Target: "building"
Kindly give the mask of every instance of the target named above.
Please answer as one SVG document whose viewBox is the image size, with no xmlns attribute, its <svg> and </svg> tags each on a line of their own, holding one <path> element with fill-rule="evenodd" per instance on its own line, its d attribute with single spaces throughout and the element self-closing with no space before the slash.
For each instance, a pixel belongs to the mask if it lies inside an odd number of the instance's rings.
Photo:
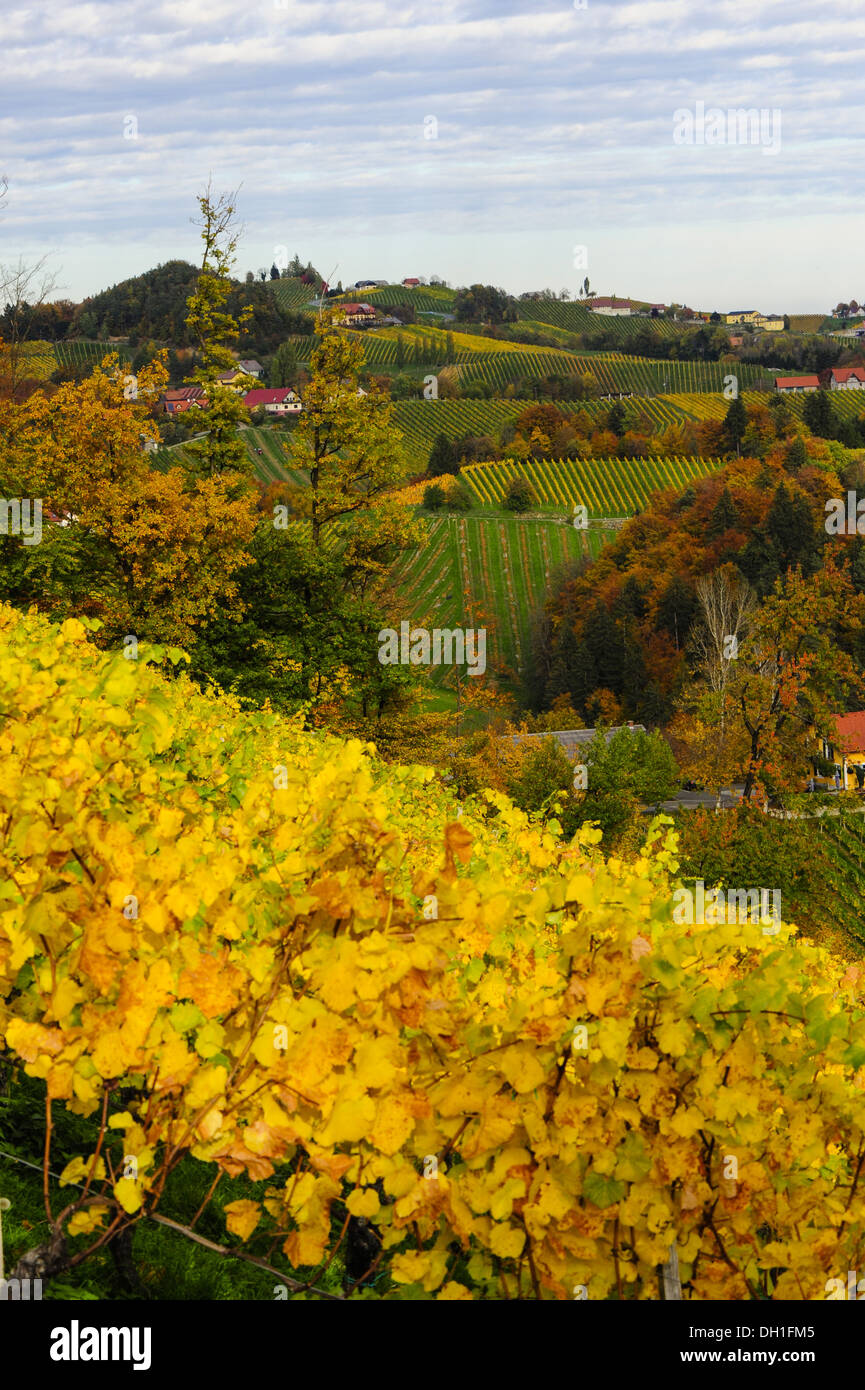
<svg viewBox="0 0 865 1390">
<path fill-rule="evenodd" d="M 247 388 L 249 375 L 257 375 L 253 373 L 247 373 L 243 368 L 243 364 L 238 364 L 238 366 L 219 374 L 215 380 L 219 384 L 228 387 L 238 393 L 243 393 Z M 259 365 L 259 373 L 263 370 Z"/>
<path fill-rule="evenodd" d="M 834 366 L 829 372 L 829 385 L 831 390 L 865 390 L 865 368 L 858 366 L 844 368 Z"/>
<path fill-rule="evenodd" d="M 415 277 L 404 278 L 402 284 L 404 288 L 411 288 L 418 287 L 420 283 L 419 279 Z"/>
<path fill-rule="evenodd" d="M 282 415 L 301 412 L 302 402 L 293 387 L 284 388 L 264 388 L 254 389 L 246 393 L 244 397 L 244 404 L 250 411 L 263 407 L 266 412 L 275 415 Z"/>
<path fill-rule="evenodd" d="M 340 321 L 343 326 L 357 326 L 366 327 L 376 322 L 377 312 L 374 307 L 367 303 L 358 303 L 350 302 L 342 305 L 343 316 Z"/>
<path fill-rule="evenodd" d="M 784 331 L 784 317 L 776 314 L 768 314 L 766 315 L 760 315 L 756 321 L 755 326 L 764 331 Z"/>
<path fill-rule="evenodd" d="M 800 376 L 777 377 L 775 381 L 776 390 L 782 392 L 804 392 L 818 390 L 820 386 L 818 375 L 804 375 Z"/>
<path fill-rule="evenodd" d="M 261 379 L 263 372 L 263 368 L 257 360 L 251 359 L 241 359 L 238 364 L 240 370 L 248 375 L 253 376 L 257 379 Z"/>
<path fill-rule="evenodd" d="M 203 389 L 199 384 L 170 389 L 164 392 L 161 403 L 166 414 L 172 414 L 181 413 L 192 406 L 204 407 L 207 403 Z"/>
<path fill-rule="evenodd" d="M 820 742 L 822 756 L 841 768 L 841 789 L 854 789 L 857 785 L 857 780 L 853 771 L 854 766 L 865 766 L 865 711 L 856 711 L 847 714 L 836 716 L 833 725 L 833 738 L 829 740 L 824 738 Z"/>
<path fill-rule="evenodd" d="M 358 290 L 375 288 L 378 284 L 378 282 L 374 280 L 369 279 L 356 282 L 353 287 Z"/>
<path fill-rule="evenodd" d="M 607 297 L 596 297 L 587 306 L 592 312 L 610 316 L 630 316 L 637 311 L 629 299 L 619 299 Z"/>
<path fill-rule="evenodd" d="M 724 321 L 728 324 L 756 324 L 759 319 L 763 317 L 759 310 L 748 310 L 746 311 L 732 311 L 724 316 Z"/>
</svg>

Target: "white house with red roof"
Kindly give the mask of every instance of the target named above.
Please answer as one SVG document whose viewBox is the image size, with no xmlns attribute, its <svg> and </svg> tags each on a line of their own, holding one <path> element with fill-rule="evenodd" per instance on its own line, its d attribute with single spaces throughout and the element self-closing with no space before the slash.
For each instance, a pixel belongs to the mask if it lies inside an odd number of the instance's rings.
<svg viewBox="0 0 865 1390">
<path fill-rule="evenodd" d="M 342 326 L 367 326 L 375 322 L 377 317 L 377 311 L 373 306 L 367 303 L 348 302 L 341 306 L 343 313 L 341 320 Z"/>
<path fill-rule="evenodd" d="M 587 306 L 592 312 L 610 316 L 629 316 L 638 311 L 630 299 L 618 299 L 614 297 L 595 297 Z"/>
<path fill-rule="evenodd" d="M 776 378 L 775 383 L 776 390 L 782 392 L 798 392 L 817 391 L 820 386 L 818 375 L 789 376 L 780 376 Z"/>
<path fill-rule="evenodd" d="M 299 413 L 302 409 L 302 403 L 294 388 L 289 387 L 283 388 L 259 388 L 248 391 L 244 397 L 244 404 L 250 411 L 261 407 L 268 413 L 276 415 L 284 415 L 290 413 Z"/>
<path fill-rule="evenodd" d="M 854 366 L 852 367 L 834 367 L 830 370 L 829 379 L 830 390 L 865 390 L 865 367 Z"/>
</svg>

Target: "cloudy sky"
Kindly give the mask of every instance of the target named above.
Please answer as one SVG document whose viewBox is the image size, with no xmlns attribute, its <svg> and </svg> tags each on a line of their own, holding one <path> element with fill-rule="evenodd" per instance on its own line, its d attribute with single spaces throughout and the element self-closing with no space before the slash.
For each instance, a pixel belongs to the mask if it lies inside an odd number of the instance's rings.
<svg viewBox="0 0 865 1390">
<path fill-rule="evenodd" d="M 21 7 L 4 0 L 0 12 L 0 171 L 10 182 L 0 222 L 0 261 L 51 251 L 63 290 L 76 299 L 172 257 L 197 258 L 194 197 L 210 174 L 217 189 L 241 187 L 241 273 L 295 252 L 347 284 L 357 279 L 437 274 L 457 285 L 483 279 L 517 292 L 546 285 L 574 290 L 587 272 L 597 292 L 685 302 L 703 308 L 819 312 L 843 298 L 865 299 L 862 139 L 865 134 L 865 3 L 821 11 L 801 0 L 447 0 L 117 0 Z M 739 107 L 763 110 L 762 127 L 743 130 L 725 114 Z"/>
</svg>

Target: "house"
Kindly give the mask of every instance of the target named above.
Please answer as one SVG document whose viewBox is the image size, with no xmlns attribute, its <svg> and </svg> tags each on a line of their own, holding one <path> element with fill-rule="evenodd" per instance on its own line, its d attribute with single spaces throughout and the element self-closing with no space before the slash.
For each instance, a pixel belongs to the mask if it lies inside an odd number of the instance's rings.
<svg viewBox="0 0 865 1390">
<path fill-rule="evenodd" d="M 865 368 L 858 366 L 844 368 L 834 366 L 829 372 L 829 385 L 831 390 L 865 390 Z"/>
<path fill-rule="evenodd" d="M 302 402 L 293 387 L 284 388 L 261 388 L 250 390 L 244 397 L 244 404 L 250 411 L 262 407 L 268 413 L 276 415 L 301 412 Z"/>
<path fill-rule="evenodd" d="M 238 364 L 240 370 L 248 375 L 253 376 L 257 379 L 261 379 L 263 372 L 263 368 L 257 360 L 251 359 L 241 359 Z"/>
<path fill-rule="evenodd" d="M 839 766 L 842 773 L 842 789 L 856 788 L 857 780 L 852 770 L 854 766 L 861 765 L 865 766 L 865 711 L 857 711 L 834 717 L 831 739 L 820 739 L 820 749 L 823 757 Z"/>
<path fill-rule="evenodd" d="M 610 316 L 630 316 L 636 312 L 630 299 L 619 299 L 607 297 L 596 297 L 586 306 L 593 312 Z"/>
<path fill-rule="evenodd" d="M 415 277 L 404 278 L 402 284 L 404 288 L 411 288 L 418 287 L 420 283 L 419 279 Z"/>
<path fill-rule="evenodd" d="M 350 302 L 341 306 L 343 311 L 343 316 L 340 321 L 343 326 L 358 326 L 365 327 L 376 322 L 377 312 L 374 307 L 367 303 L 358 303 Z"/>
<path fill-rule="evenodd" d="M 638 307 L 632 306 L 631 314 L 641 316 L 658 317 L 666 312 L 666 307 L 664 304 L 656 303 Z"/>
<path fill-rule="evenodd" d="M 787 392 L 802 392 L 818 390 L 820 386 L 818 375 L 805 375 L 802 376 L 776 377 L 775 385 L 776 391 Z"/>
<path fill-rule="evenodd" d="M 172 414 L 181 413 L 192 405 L 203 406 L 207 404 L 203 389 L 200 385 L 190 385 L 167 390 L 163 395 L 161 403 L 166 414 Z"/>
<path fill-rule="evenodd" d="M 557 739 L 564 751 L 575 762 L 581 747 L 590 743 L 598 731 L 594 728 L 587 728 L 512 735 L 511 739 L 515 744 L 538 742 L 550 737 Z M 632 732 L 646 732 L 645 726 L 628 722 L 626 726 L 608 728 L 606 735 L 607 742 L 624 728 Z"/>
<path fill-rule="evenodd" d="M 784 331 L 784 317 L 776 314 L 761 315 L 755 320 L 754 326 L 764 331 Z"/>
<path fill-rule="evenodd" d="M 248 375 L 256 375 L 245 372 L 242 364 L 238 364 L 238 366 L 219 374 L 215 380 L 219 384 L 228 387 L 238 393 L 245 392 L 247 385 Z"/>
<path fill-rule="evenodd" d="M 748 310 L 746 311 L 735 311 L 725 314 L 724 321 L 728 324 L 756 324 L 758 320 L 763 317 L 759 310 Z"/>
<path fill-rule="evenodd" d="M 358 290 L 375 288 L 378 284 L 378 282 L 374 280 L 368 279 L 355 282 L 354 288 Z"/>
<path fill-rule="evenodd" d="M 744 337 L 741 335 L 729 335 L 729 344 L 731 348 L 737 348 L 742 346 L 744 342 Z"/>
</svg>

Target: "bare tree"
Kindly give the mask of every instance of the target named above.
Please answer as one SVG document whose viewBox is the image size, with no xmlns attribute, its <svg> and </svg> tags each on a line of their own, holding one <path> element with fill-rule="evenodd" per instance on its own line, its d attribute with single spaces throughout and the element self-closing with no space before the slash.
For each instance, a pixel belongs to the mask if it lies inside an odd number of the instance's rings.
<svg viewBox="0 0 865 1390">
<path fill-rule="evenodd" d="M 701 620 L 696 624 L 691 637 L 691 647 L 699 672 L 713 697 L 718 719 L 718 748 L 725 748 L 728 732 L 728 693 L 740 648 L 753 631 L 757 605 L 755 594 L 745 582 L 728 576 L 722 569 L 699 578 L 696 589 L 701 611 Z M 722 789 L 719 785 L 716 794 L 716 810 L 720 810 Z"/>
<path fill-rule="evenodd" d="M 24 346 L 30 330 L 34 310 L 44 304 L 57 288 L 57 277 L 48 267 L 48 257 L 44 256 L 32 263 L 28 263 L 21 257 L 15 265 L 0 265 L 0 308 L 2 312 L 2 384 L 14 399 L 23 378 L 27 375 Z"/>
</svg>

